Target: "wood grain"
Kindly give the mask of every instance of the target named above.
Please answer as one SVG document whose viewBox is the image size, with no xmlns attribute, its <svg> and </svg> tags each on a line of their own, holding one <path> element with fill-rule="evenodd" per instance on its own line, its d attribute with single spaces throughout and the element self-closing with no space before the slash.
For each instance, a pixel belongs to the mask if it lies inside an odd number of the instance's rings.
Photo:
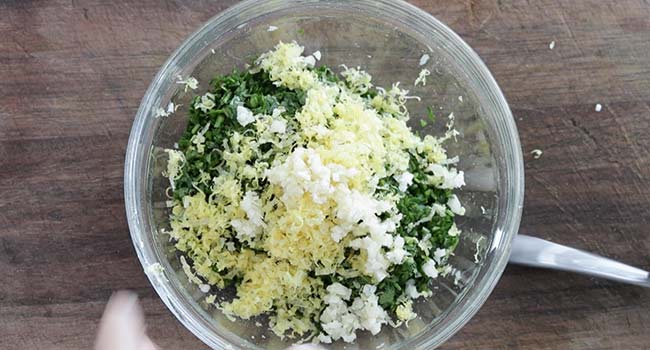
<svg viewBox="0 0 650 350">
<path fill-rule="evenodd" d="M 237 1 L 146 0 L 142 1 L 0 1 L 0 151 L 0 349 L 88 349 L 92 345 L 95 329 L 107 298 L 117 289 L 133 289 L 142 297 L 152 338 L 165 349 L 199 349 L 203 345 L 179 324 L 158 299 L 146 280 L 132 248 L 124 213 L 122 189 L 123 158 L 130 126 L 146 86 L 166 58 L 195 27 Z M 571 0 L 490 0 L 444 1 L 413 0 L 415 4 L 441 19 L 472 45 L 489 66 L 512 106 L 526 156 L 526 198 L 522 232 L 603 254 L 650 270 L 650 51 L 650 2 L 642 0 L 603 1 Z M 495 291 L 475 318 L 442 348 L 453 349 L 650 349 L 650 291 L 563 273 L 509 266 Z M 537 147 L 545 152 L 535 161 L 528 152 Z M 603 104 L 603 112 L 593 110 L 596 103 Z"/>
</svg>

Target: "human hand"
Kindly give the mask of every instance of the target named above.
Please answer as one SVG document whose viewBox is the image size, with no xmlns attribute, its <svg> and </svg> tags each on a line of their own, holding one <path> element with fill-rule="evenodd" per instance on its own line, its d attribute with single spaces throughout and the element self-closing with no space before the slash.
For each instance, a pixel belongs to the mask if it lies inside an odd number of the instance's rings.
<svg viewBox="0 0 650 350">
<path fill-rule="evenodd" d="M 129 292 L 121 291 L 114 294 L 110 299 L 107 305 L 101 320 L 95 346 L 95 350 L 157 350 L 158 348 L 148 337 L 145 333 L 144 315 L 136 294 Z"/>
</svg>

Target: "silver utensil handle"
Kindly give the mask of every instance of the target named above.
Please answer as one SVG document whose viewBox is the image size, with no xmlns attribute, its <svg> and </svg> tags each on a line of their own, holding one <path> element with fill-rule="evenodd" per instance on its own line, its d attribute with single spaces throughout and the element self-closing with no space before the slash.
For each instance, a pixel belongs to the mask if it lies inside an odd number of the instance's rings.
<svg viewBox="0 0 650 350">
<path fill-rule="evenodd" d="M 520 234 L 515 237 L 509 262 L 514 264 L 573 272 L 611 280 L 650 288 L 650 273 L 641 269 L 637 268 L 603 257 L 576 249 L 554 243 L 538 238 Z"/>
</svg>

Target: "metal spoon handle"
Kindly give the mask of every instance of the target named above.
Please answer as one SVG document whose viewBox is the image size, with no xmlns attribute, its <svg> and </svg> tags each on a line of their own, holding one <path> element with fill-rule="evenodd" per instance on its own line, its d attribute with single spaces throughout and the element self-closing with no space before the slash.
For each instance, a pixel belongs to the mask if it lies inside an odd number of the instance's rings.
<svg viewBox="0 0 650 350">
<path fill-rule="evenodd" d="M 515 237 L 509 262 L 515 264 L 573 272 L 611 280 L 650 288 L 650 273 L 640 269 L 603 257 L 576 249 L 554 243 L 538 238 L 520 234 Z"/>
</svg>

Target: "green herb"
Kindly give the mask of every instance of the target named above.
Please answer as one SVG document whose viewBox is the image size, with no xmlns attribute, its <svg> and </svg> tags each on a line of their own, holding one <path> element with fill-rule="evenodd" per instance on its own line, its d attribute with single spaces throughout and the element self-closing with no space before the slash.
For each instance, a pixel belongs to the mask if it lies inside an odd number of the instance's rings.
<svg viewBox="0 0 650 350">
<path fill-rule="evenodd" d="M 439 248 L 453 250 L 458 243 L 458 237 L 451 237 L 448 233 L 454 222 L 454 214 L 447 210 L 444 216 L 434 215 L 430 221 L 418 223 L 424 218 L 430 216 L 433 204 L 445 204 L 452 195 L 452 191 L 437 188 L 431 184 L 419 159 L 423 155 L 417 154 L 410 157 L 409 170 L 414 176 L 413 184 L 409 187 L 405 196 L 398 202 L 397 207 L 403 217 L 396 233 L 405 238 L 405 248 L 411 255 L 400 265 L 396 265 L 389 272 L 390 276 L 383 280 L 378 286 L 379 301 L 382 307 L 394 312 L 400 302 L 399 297 L 403 294 L 402 286 L 406 285 L 408 280 L 414 280 L 417 290 L 421 292 L 428 289 L 429 278 L 421 270 L 421 266 L 430 259 L 432 252 Z M 380 187 L 389 189 L 386 191 L 395 193 L 398 189 L 397 182 L 392 178 L 385 178 L 380 181 Z M 428 254 L 418 246 L 418 242 L 423 239 L 430 234 L 429 241 L 431 248 Z"/>
<path fill-rule="evenodd" d="M 292 115 L 304 105 L 306 94 L 301 91 L 294 91 L 286 88 L 275 86 L 265 72 L 252 73 L 248 71 L 238 71 L 234 70 L 231 74 L 217 77 L 210 82 L 211 88 L 209 92 L 213 94 L 216 106 L 207 113 L 195 107 L 196 103 L 200 101 L 200 96 L 195 97 L 189 110 L 189 119 L 186 131 L 178 142 L 179 148 L 184 154 L 186 160 L 180 178 L 176 180 L 176 188 L 173 193 L 174 199 L 181 200 L 184 196 L 196 194 L 199 190 L 207 194 L 211 194 L 211 183 L 196 183 L 202 173 L 207 173 L 211 178 L 218 175 L 217 168 L 223 161 L 223 154 L 221 150 L 226 139 L 235 132 L 243 133 L 246 129 L 254 126 L 242 127 L 237 121 L 237 106 L 240 104 L 248 108 L 255 114 L 271 114 L 273 110 L 281 106 L 285 108 L 288 114 Z M 205 134 L 205 153 L 199 153 L 192 145 L 192 139 L 202 127 L 211 122 L 211 128 Z M 323 69 L 323 74 L 334 74 L 329 71 Z"/>
<path fill-rule="evenodd" d="M 329 67 L 325 66 L 321 66 L 315 69 L 314 70 L 314 71 L 320 79 L 330 82 L 334 83 L 338 83 L 340 80 L 339 76 L 334 73 Z"/>
<path fill-rule="evenodd" d="M 430 106 L 428 106 L 427 109 L 427 114 L 428 118 L 432 123 L 435 122 L 436 118 L 435 113 L 434 115 L 433 108 Z"/>
</svg>

